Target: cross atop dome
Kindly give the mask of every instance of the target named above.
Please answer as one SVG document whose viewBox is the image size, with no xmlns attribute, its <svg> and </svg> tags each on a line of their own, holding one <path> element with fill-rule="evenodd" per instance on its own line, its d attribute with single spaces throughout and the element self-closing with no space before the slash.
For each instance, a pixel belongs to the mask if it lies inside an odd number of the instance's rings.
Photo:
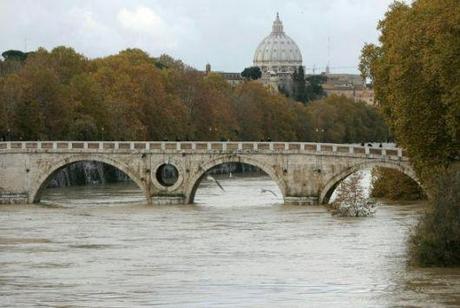
<svg viewBox="0 0 460 308">
<path fill-rule="evenodd" d="M 283 25 L 279 17 L 279 13 L 277 11 L 276 16 L 276 18 L 274 22 L 273 21 L 272 33 L 283 33 Z"/>
</svg>

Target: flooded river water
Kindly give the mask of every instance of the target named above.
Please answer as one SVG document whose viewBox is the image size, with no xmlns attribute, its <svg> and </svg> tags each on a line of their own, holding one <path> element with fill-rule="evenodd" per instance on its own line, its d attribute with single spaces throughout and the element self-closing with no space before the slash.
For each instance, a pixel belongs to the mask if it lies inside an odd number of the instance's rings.
<svg viewBox="0 0 460 308">
<path fill-rule="evenodd" d="M 323 207 L 284 206 L 279 196 L 261 192 L 260 188 L 278 190 L 269 177 L 243 178 L 221 179 L 225 193 L 212 182 L 203 182 L 198 191 L 195 206 L 147 206 L 142 203 L 143 197 L 133 184 L 122 184 L 49 190 L 44 198 L 55 205 L 16 205 L 0 207 L 0 307 L 137 307 L 153 305 L 175 307 L 308 307 L 326 306 L 337 307 L 440 306 L 460 306 L 460 269 L 420 269 L 407 266 L 406 244 L 410 230 L 424 210 L 424 203 L 383 205 L 378 208 L 375 217 L 359 218 L 335 218 Z"/>
</svg>

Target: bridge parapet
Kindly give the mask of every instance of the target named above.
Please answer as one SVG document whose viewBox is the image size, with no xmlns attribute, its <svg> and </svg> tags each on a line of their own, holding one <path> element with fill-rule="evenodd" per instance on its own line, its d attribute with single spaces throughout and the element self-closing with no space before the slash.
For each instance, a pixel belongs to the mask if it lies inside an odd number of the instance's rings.
<svg viewBox="0 0 460 308">
<path fill-rule="evenodd" d="M 202 141 L 190 142 L 152 142 L 130 141 L 43 141 L 36 142 L 29 141 L 22 142 L 0 142 L 0 153 L 11 152 L 15 153 L 20 152 L 57 152 L 118 153 L 243 153 L 248 154 L 265 153 L 294 154 L 305 153 L 319 155 L 331 155 L 355 157 L 382 158 L 393 160 L 408 160 L 405 152 L 403 149 L 391 147 L 375 147 L 346 144 L 320 143 L 288 142 L 206 142 Z"/>
</svg>

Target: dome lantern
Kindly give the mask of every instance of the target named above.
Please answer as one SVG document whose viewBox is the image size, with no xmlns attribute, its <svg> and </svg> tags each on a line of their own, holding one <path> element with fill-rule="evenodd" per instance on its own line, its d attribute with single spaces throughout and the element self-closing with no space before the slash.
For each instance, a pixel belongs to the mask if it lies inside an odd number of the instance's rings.
<svg viewBox="0 0 460 308">
<path fill-rule="evenodd" d="M 275 21 L 273 23 L 272 29 L 272 33 L 276 33 L 278 34 L 283 33 L 283 25 L 279 17 L 279 12 L 278 14 L 277 12 Z"/>
</svg>

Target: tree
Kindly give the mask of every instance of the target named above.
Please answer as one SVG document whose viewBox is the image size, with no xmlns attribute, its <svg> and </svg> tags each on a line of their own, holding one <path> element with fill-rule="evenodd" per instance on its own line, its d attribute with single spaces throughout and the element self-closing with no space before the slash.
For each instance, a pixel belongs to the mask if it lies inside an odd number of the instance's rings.
<svg viewBox="0 0 460 308">
<path fill-rule="evenodd" d="M 326 81 L 327 77 L 323 75 L 311 75 L 306 78 L 306 80 L 308 84 L 305 90 L 306 102 L 314 101 L 322 98 L 326 96 L 326 95 L 322 87 L 322 84 Z"/>
<path fill-rule="evenodd" d="M 460 165 L 450 170 L 436 179 L 436 185 L 435 194 L 431 200 L 430 212 L 425 215 L 420 221 L 410 239 L 411 249 L 411 262 L 417 265 L 428 266 L 458 266 L 460 263 L 460 217 Z"/>
<path fill-rule="evenodd" d="M 340 184 L 337 190 L 337 196 L 332 206 L 334 210 L 334 214 L 343 217 L 363 217 L 372 215 L 375 211 L 375 203 L 366 198 L 363 186 L 361 183 L 363 176 L 359 171 L 351 175 L 343 181 Z"/>
<path fill-rule="evenodd" d="M 23 95 L 23 84 L 21 78 L 16 74 L 12 74 L 0 79 L 0 139 L 9 140 L 14 139 L 17 134 L 18 129 L 16 125 L 17 123 L 16 119 L 17 115 L 18 104 L 22 101 Z"/>
<path fill-rule="evenodd" d="M 445 167 L 460 159 L 460 85 L 460 26 L 460 7 L 457 0 L 416 0 L 411 6 L 399 1 L 393 4 L 378 28 L 381 33 L 379 46 L 367 45 L 363 48 L 360 67 L 363 77 L 372 79 L 376 98 L 399 144 L 407 150 L 413 164 L 420 177 L 426 181 L 433 173 L 434 168 Z"/>
<path fill-rule="evenodd" d="M 460 56 L 460 8 L 458 0 L 414 0 L 410 6 L 400 1 L 393 3 L 383 19 L 379 24 L 380 36 L 380 45 L 367 45 L 363 48 L 360 67 L 363 77 L 372 79 L 376 98 L 399 144 L 407 150 L 412 164 L 422 182 L 431 195 L 431 210 L 422 220 L 414 235 L 411 250 L 414 259 L 420 265 L 460 265 L 459 225 L 460 217 L 458 194 L 459 181 L 458 181 L 460 153 Z"/>
<path fill-rule="evenodd" d="M 261 78 L 262 74 L 262 73 L 259 67 L 255 66 L 253 66 L 251 67 L 245 68 L 241 74 L 241 76 L 247 80 L 256 80 Z"/>
<path fill-rule="evenodd" d="M 90 60 L 71 48 L 60 46 L 50 51 L 40 48 L 15 70 L 0 77 L 0 138 L 15 139 L 29 139 L 96 140 L 102 138 L 108 140 L 256 140 L 311 141 L 316 139 L 315 129 L 319 124 L 329 128 L 323 139 L 338 142 L 370 140 L 379 140 L 383 130 L 380 119 L 370 107 L 336 98 L 329 98 L 321 104 L 314 103 L 307 107 L 264 86 L 259 82 L 250 80 L 232 88 L 221 75 L 213 73 L 204 74 L 167 55 L 155 59 L 140 49 L 126 49 L 115 55 Z"/>
<path fill-rule="evenodd" d="M 103 126 L 106 137 L 124 140 L 160 140 L 166 137 L 171 138 L 181 131 L 183 120 L 183 107 L 175 97 L 167 95 L 164 77 L 161 70 L 155 67 L 153 60 L 149 55 L 138 49 L 127 49 L 116 55 L 100 59 L 96 62 L 96 71 L 91 75 L 101 92 L 103 107 L 106 111 L 106 120 L 103 120 Z"/>
<path fill-rule="evenodd" d="M 29 54 L 18 50 L 8 50 L 4 52 L 3 51 L 2 56 L 5 60 L 6 61 L 18 61 L 22 62 L 25 61 L 28 55 Z"/>
<path fill-rule="evenodd" d="M 318 142 L 349 143 L 357 143 L 373 141 L 374 142 L 385 142 L 388 138 L 388 129 L 383 118 L 374 107 L 361 102 L 356 102 L 349 98 L 342 96 L 332 95 L 321 100 L 310 103 L 306 108 L 312 119 L 311 123 L 312 135 L 315 136 L 314 140 Z"/>
<path fill-rule="evenodd" d="M 287 98 L 272 91 L 268 88 L 257 82 L 248 82 L 240 84 L 236 87 L 233 102 L 239 126 L 238 139 L 243 140 L 298 140 L 303 137 L 296 133 L 301 131 L 296 129 L 302 124 L 295 121 L 304 119 L 302 116 L 296 117 L 295 107 L 299 107 L 296 103 L 291 101 Z M 302 113 L 306 109 L 302 106 Z"/>
<path fill-rule="evenodd" d="M 155 59 L 155 66 L 160 69 L 164 69 L 167 68 L 173 70 L 182 71 L 190 68 L 189 66 L 185 64 L 180 60 L 175 59 L 168 55 L 164 54 L 162 54 L 159 58 Z"/>
<path fill-rule="evenodd" d="M 304 70 L 302 66 L 299 66 L 297 70 L 294 73 L 292 79 L 293 77 L 293 97 L 296 101 L 304 103 L 308 103 L 309 99 L 307 92 L 307 89 L 305 77 Z"/>
<path fill-rule="evenodd" d="M 25 52 L 27 53 L 17 50 L 8 50 L 2 53 L 2 55 L 5 61 L 0 61 L 0 77 L 2 77 L 10 74 L 15 73 L 20 70 L 28 56 L 32 55 L 34 53 L 32 52 Z"/>
<path fill-rule="evenodd" d="M 297 101 L 306 104 L 313 101 L 318 100 L 326 96 L 326 95 L 321 85 L 326 81 L 326 76 L 320 75 L 315 75 L 305 76 L 303 67 L 299 66 L 297 70 L 293 73 L 292 77 L 293 83 L 293 90 L 290 96 Z"/>
</svg>

